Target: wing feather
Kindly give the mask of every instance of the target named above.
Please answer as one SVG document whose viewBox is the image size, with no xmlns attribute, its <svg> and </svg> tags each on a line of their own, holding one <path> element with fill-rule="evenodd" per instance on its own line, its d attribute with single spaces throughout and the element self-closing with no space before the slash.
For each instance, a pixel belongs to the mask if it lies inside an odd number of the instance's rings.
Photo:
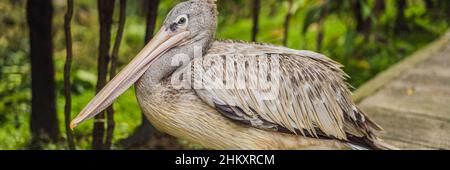
<svg viewBox="0 0 450 170">
<path fill-rule="evenodd" d="M 308 51 L 301 51 L 264 44 L 251 44 L 242 42 L 216 41 L 204 58 L 212 57 L 218 60 L 224 56 L 231 57 L 240 56 L 244 58 L 253 57 L 268 57 L 268 62 L 257 62 L 258 67 L 270 67 L 269 61 L 278 60 L 280 71 L 279 88 L 273 92 L 277 97 L 272 100 L 263 100 L 261 96 L 265 91 L 250 88 L 251 85 L 261 85 L 260 82 L 254 82 L 251 76 L 244 75 L 245 80 L 251 82 L 245 84 L 245 88 L 239 88 L 235 85 L 230 88 L 207 88 L 195 89 L 199 97 L 207 103 L 229 118 L 257 128 L 270 130 L 285 129 L 294 134 L 313 137 L 324 136 L 346 141 L 349 135 L 359 137 L 371 136 L 382 129 L 360 111 L 351 100 L 351 94 L 345 81 L 348 76 L 341 70 L 341 65 L 330 59 L 320 54 Z M 234 78 L 241 76 L 228 67 L 224 69 L 225 64 L 212 64 L 193 67 L 199 67 L 210 74 L 219 76 L 230 75 Z M 220 81 L 203 82 L 208 87 L 216 87 L 214 83 L 223 83 Z M 194 72 L 194 79 L 204 78 L 198 72 Z M 233 58 L 234 66 L 241 64 L 237 58 Z M 246 62 L 244 68 L 250 67 Z M 269 74 L 268 78 L 275 75 Z"/>
</svg>

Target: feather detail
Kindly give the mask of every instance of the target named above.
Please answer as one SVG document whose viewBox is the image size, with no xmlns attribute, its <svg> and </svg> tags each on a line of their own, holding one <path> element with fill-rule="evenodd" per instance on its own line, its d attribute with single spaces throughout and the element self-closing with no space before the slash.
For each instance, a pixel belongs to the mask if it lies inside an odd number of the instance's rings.
<svg viewBox="0 0 450 170">
<path fill-rule="evenodd" d="M 294 134 L 319 138 L 319 134 L 340 140 L 347 141 L 349 135 L 357 137 L 372 138 L 381 128 L 367 117 L 351 100 L 351 94 L 345 82 L 347 76 L 341 69 L 341 65 L 323 55 L 308 51 L 301 51 L 259 43 L 247 43 L 239 41 L 216 41 L 212 46 L 205 57 L 193 60 L 203 60 L 223 62 L 223 55 L 229 60 L 235 60 L 234 66 L 245 65 L 238 68 L 223 68 L 227 64 L 194 65 L 194 69 L 202 69 L 210 75 L 214 76 L 219 79 L 225 75 L 232 76 L 236 81 L 240 77 L 235 73 L 230 73 L 232 69 L 244 69 L 245 88 L 235 86 L 228 89 L 219 88 L 203 89 L 194 89 L 201 99 L 222 113 L 226 110 L 226 116 L 245 124 L 258 128 L 269 130 L 278 126 L 278 129 L 285 129 Z M 251 58 L 255 58 L 257 67 L 270 67 L 269 71 L 276 69 L 269 66 L 270 62 L 277 61 L 279 65 L 279 74 L 274 76 L 279 76 L 279 86 L 276 91 L 277 97 L 273 100 L 265 100 L 261 98 L 263 91 L 251 88 L 255 74 L 249 73 L 247 64 Z M 203 81 L 206 86 L 218 87 L 221 82 Z M 198 72 L 194 72 L 194 78 L 204 78 Z"/>
</svg>

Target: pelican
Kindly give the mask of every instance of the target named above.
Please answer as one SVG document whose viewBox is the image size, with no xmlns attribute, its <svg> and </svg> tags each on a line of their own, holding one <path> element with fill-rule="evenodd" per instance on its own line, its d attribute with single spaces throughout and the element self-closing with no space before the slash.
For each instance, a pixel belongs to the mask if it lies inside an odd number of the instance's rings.
<svg viewBox="0 0 450 170">
<path fill-rule="evenodd" d="M 190 0 L 179 3 L 171 10 L 157 34 L 131 62 L 93 98 L 71 123 L 73 129 L 82 122 L 95 116 L 112 104 L 117 98 L 134 84 L 139 105 L 149 121 L 159 130 L 173 136 L 199 144 L 208 149 L 219 149 L 279 150 L 296 149 L 320 150 L 351 149 L 363 150 L 370 149 L 394 149 L 389 145 L 383 142 L 379 136 L 383 129 L 362 112 L 351 100 L 351 94 L 345 81 L 348 77 L 341 69 L 341 65 L 321 54 L 309 51 L 301 51 L 273 45 L 238 41 L 220 41 L 215 39 L 218 13 L 215 0 Z"/>
</svg>

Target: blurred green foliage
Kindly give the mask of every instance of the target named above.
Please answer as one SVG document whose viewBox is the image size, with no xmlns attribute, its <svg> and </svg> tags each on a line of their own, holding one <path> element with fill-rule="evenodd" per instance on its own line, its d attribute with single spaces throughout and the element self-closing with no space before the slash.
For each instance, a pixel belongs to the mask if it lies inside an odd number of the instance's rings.
<svg viewBox="0 0 450 170">
<path fill-rule="evenodd" d="M 285 17 L 290 8 L 292 15 L 290 22 L 288 47 L 317 51 L 318 32 L 323 29 L 323 38 L 320 52 L 345 65 L 345 71 L 353 78 L 349 80 L 350 85 L 358 87 L 371 78 L 443 34 L 448 28 L 448 2 L 431 10 L 427 9 L 423 0 L 408 0 L 408 8 L 404 11 L 409 29 L 399 32 L 394 31 L 397 10 L 395 0 L 385 0 L 385 9 L 380 15 L 374 10 L 375 0 L 367 0 L 362 3 L 361 12 L 363 19 L 371 23 L 370 33 L 357 32 L 351 4 L 354 0 L 342 1 L 312 0 L 294 0 L 292 6 L 285 0 L 262 0 L 258 41 L 280 45 L 283 43 Z M 26 23 L 25 0 L 2 0 L 0 4 L 0 79 L 0 149 L 26 149 L 29 138 L 30 86 L 30 72 L 28 56 L 28 32 Z M 74 57 L 72 76 L 73 88 L 73 103 L 72 116 L 76 115 L 93 96 L 96 80 L 96 58 L 98 54 L 98 17 L 95 0 L 76 0 L 73 25 Z M 218 5 L 220 13 L 217 39 L 237 39 L 249 41 L 252 35 L 251 0 L 219 0 Z M 119 65 L 124 66 L 143 46 L 146 25 L 141 0 L 129 0 L 128 5 L 125 32 L 119 56 Z M 54 0 L 54 52 L 58 97 L 57 104 L 60 129 L 64 131 L 63 110 L 64 105 L 63 90 L 63 67 L 65 59 L 65 48 L 63 27 L 65 8 L 65 0 Z M 133 88 L 119 98 L 114 106 L 116 111 L 116 126 L 114 142 L 127 137 L 140 122 L 140 110 L 135 98 Z M 78 149 L 90 149 L 92 119 L 75 130 L 75 141 Z M 168 12 L 179 0 L 161 0 L 157 28 Z M 49 145 L 45 149 L 66 149 L 65 139 L 61 139 L 61 143 Z M 118 6 L 114 16 L 118 19 Z M 117 22 L 112 29 L 115 35 Z"/>
</svg>

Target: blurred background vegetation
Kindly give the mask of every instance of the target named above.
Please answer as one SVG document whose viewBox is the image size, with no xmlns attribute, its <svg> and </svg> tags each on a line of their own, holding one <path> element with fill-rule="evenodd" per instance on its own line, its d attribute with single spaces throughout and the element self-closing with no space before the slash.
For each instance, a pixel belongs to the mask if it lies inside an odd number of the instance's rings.
<svg viewBox="0 0 450 170">
<path fill-rule="evenodd" d="M 253 39 L 260 42 L 282 45 L 292 48 L 310 50 L 320 52 L 345 65 L 345 70 L 351 77 L 349 84 L 357 88 L 379 73 L 432 41 L 447 31 L 450 19 L 450 1 L 444 0 L 260 0 L 258 5 L 256 0 L 218 0 L 218 6 L 220 14 L 217 39 L 233 39 L 249 41 Z M 30 130 L 31 90 L 31 74 L 29 54 L 29 35 L 26 10 L 26 0 L 1 0 L 0 5 L 0 149 L 29 149 L 31 138 Z M 94 95 L 97 78 L 97 64 L 99 37 L 99 21 L 96 0 L 75 0 L 72 26 L 73 44 L 73 66 L 71 74 L 72 86 L 72 117 L 76 115 Z M 56 86 L 56 104 L 60 133 L 58 140 L 44 144 L 40 149 L 68 149 L 64 133 L 64 98 L 63 73 L 66 51 L 64 32 L 64 15 L 66 11 L 66 0 L 53 0 L 52 39 Z M 122 67 L 143 48 L 146 28 L 145 0 L 128 0 L 126 10 L 127 14 L 122 43 L 120 49 L 118 65 Z M 141 122 L 141 113 L 132 88 L 114 104 L 116 125 L 114 131 L 113 148 L 122 148 L 118 143 L 132 134 Z M 92 120 L 79 126 L 74 132 L 76 149 L 92 149 Z M 148 145 L 134 148 L 165 149 L 182 148 L 190 149 L 199 147 L 182 140 L 175 140 L 175 144 L 171 146 L 161 144 L 169 140 L 159 138 L 152 141 Z M 160 0 L 157 13 L 156 30 L 170 9 L 181 0 Z M 117 2 L 114 14 L 112 37 L 116 36 L 116 30 L 118 26 L 119 4 Z M 255 14 L 259 10 L 257 32 L 254 27 Z"/>
</svg>

